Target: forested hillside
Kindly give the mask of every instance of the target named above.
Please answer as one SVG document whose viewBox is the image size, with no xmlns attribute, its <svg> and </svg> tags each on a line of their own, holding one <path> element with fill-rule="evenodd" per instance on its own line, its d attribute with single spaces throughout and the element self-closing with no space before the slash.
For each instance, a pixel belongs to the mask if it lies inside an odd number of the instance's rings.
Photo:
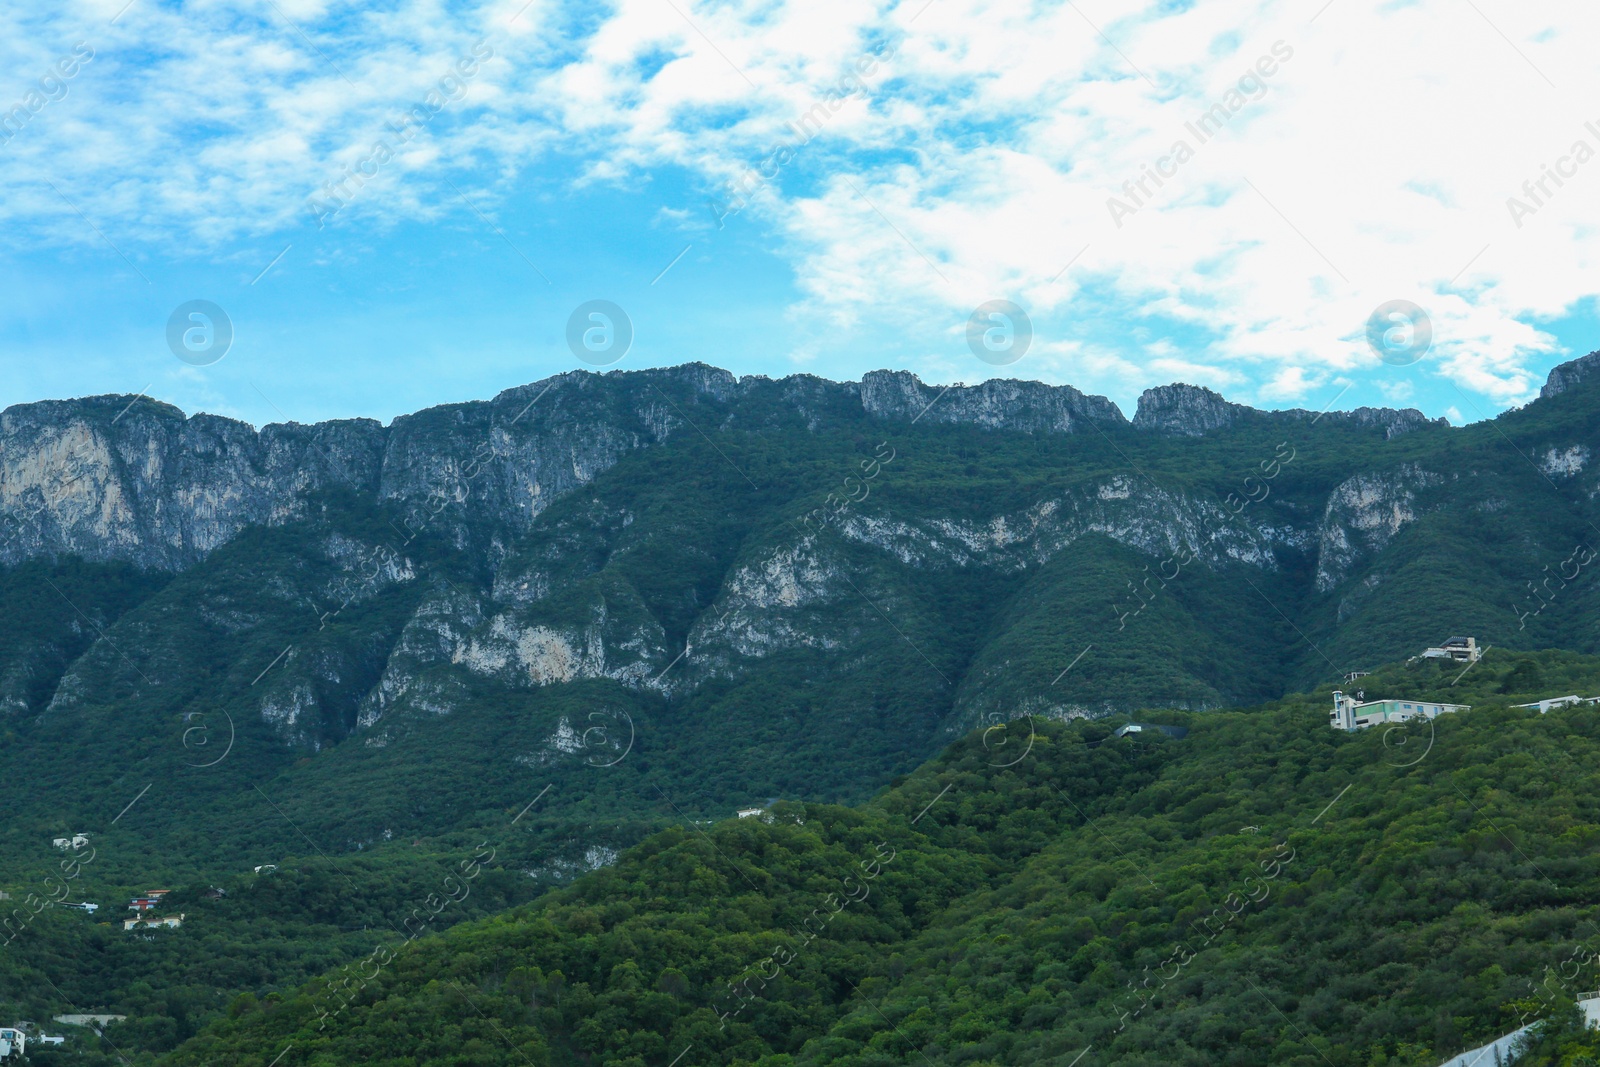
<svg viewBox="0 0 1600 1067">
<path fill-rule="evenodd" d="M 363 961 L 301 989 L 242 1002 L 170 1060 L 175 1064 L 333 1063 L 732 1064 L 1238 1064 L 1427 1065 L 1567 1005 L 1596 984 L 1600 959 L 1600 709 L 1588 706 L 1543 714 L 1509 706 L 1527 681 L 1592 690 L 1600 684 L 1600 660 L 1558 653 L 1494 656 L 1469 671 L 1429 660 L 1378 671 L 1368 688 L 1475 704 L 1471 711 L 1391 732 L 1329 730 L 1324 692 L 1247 711 L 1168 716 L 1190 727 L 1182 740 L 1147 731 L 1117 739 L 1107 723 L 1016 723 L 1004 733 L 973 734 L 862 808 L 780 803 L 764 817 L 668 829 L 624 854 L 615 866 L 503 915 L 391 952 L 384 932 Z"/>
</svg>

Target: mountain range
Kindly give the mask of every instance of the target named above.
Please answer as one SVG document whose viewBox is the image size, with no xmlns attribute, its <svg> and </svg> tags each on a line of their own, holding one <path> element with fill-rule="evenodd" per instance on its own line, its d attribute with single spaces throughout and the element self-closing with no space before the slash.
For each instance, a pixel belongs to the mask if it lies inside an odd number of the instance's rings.
<svg viewBox="0 0 1600 1067">
<path fill-rule="evenodd" d="M 202 887 L 292 858 L 268 911 L 289 924 L 297 901 L 347 879 L 349 901 L 310 908 L 281 959 L 249 980 L 235 974 L 185 985 L 174 960 L 162 964 L 185 1009 L 144 1047 L 172 1047 L 236 990 L 308 977 L 345 960 L 393 904 L 491 838 L 506 876 L 435 925 L 490 914 L 603 867 L 667 826 L 695 827 L 777 801 L 861 804 L 955 743 L 1016 747 L 1020 722 L 1063 723 L 1158 709 L 1185 716 L 1307 693 L 1461 633 L 1502 651 L 1600 652 L 1594 561 L 1600 353 L 1555 368 L 1539 400 L 1460 429 L 1407 410 L 1256 411 L 1189 384 L 1148 389 L 1130 421 L 1110 401 L 1066 387 L 1011 381 L 939 388 L 887 370 L 853 383 L 734 376 L 706 365 L 561 377 L 400 418 L 261 428 L 126 395 L 18 405 L 0 416 L 0 847 L 17 860 L 12 895 L 58 859 L 50 841 L 86 831 L 108 849 L 85 883 L 115 895 L 164 881 Z M 45 959 L 89 958 L 84 934 L 41 916 L 39 950 L 15 975 L 49 973 Z M 87 972 L 68 982 L 69 1001 L 109 995 Z M 161 987 L 130 957 L 121 981 Z"/>
</svg>

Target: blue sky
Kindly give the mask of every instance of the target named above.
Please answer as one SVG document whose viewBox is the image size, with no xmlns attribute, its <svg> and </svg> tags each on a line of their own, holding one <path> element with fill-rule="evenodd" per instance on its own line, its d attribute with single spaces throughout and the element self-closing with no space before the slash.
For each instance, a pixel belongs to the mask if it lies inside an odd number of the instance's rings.
<svg viewBox="0 0 1600 1067">
<path fill-rule="evenodd" d="M 1184 379 L 1262 407 L 1408 406 L 1467 422 L 1529 400 L 1551 365 L 1600 347 L 1595 308 L 1599 167 L 1577 145 L 1600 149 L 1600 110 L 1588 116 L 1594 13 L 1533 11 L 1489 0 L 1474 14 L 1446 0 L 1009 5 L 973 0 L 866 4 L 626 0 L 614 5 L 288 0 L 183 4 L 93 0 L 40 12 L 9 4 L 0 104 L 14 118 L 0 155 L 1 404 L 100 393 L 138 393 L 254 422 L 395 415 L 585 367 L 565 341 L 568 318 L 585 300 L 611 300 L 631 319 L 635 341 L 618 370 L 701 360 L 743 374 L 809 373 L 846 380 L 886 366 L 945 383 L 1001 375 L 1072 384 L 1132 408 L 1142 388 Z M 235 337 L 221 361 L 194 367 L 168 349 L 167 322 L 176 307 L 199 298 L 223 308 Z M 969 351 L 966 323 L 977 306 L 999 298 L 1027 311 L 1034 340 L 1021 359 L 995 366 Z M 1367 316 L 1393 299 L 1422 307 L 1434 332 L 1427 355 L 1403 366 L 1381 361 L 1366 343 Z M 338 206 L 325 184 L 363 165 L 374 173 Z M 1194 124 L 1209 111 L 1222 130 L 1201 139 Z M 802 122 L 809 137 L 775 161 Z"/>
</svg>

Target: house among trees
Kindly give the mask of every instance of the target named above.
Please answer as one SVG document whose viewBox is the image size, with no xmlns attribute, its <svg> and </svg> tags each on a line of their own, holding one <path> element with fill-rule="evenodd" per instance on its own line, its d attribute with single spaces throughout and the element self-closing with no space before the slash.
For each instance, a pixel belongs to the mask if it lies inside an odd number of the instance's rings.
<svg viewBox="0 0 1600 1067">
<path fill-rule="evenodd" d="M 88 834 L 76 834 L 70 837 L 52 839 L 52 844 L 60 850 L 76 850 L 86 846 L 89 839 Z"/>
<path fill-rule="evenodd" d="M 1548 698 L 1532 703 L 1513 705 L 1514 707 L 1540 710 L 1540 714 L 1545 714 L 1552 710 L 1580 704 L 1593 704 L 1600 703 L 1600 697 L 1583 698 L 1576 695 L 1569 695 L 1560 697 Z"/>
<path fill-rule="evenodd" d="M 1184 738 L 1189 730 L 1185 727 L 1143 723 L 1128 723 L 1114 731 L 1114 736 L 1119 738 L 1132 734 L 1147 732 L 1159 732 L 1174 738 Z"/>
<path fill-rule="evenodd" d="M 1467 663 L 1476 662 L 1482 654 L 1473 637 L 1450 637 L 1441 646 L 1426 648 L 1417 658 L 1431 659 L 1429 658 L 1446 659 Z"/>
<path fill-rule="evenodd" d="M 162 897 L 169 893 L 169 890 L 162 889 L 150 891 L 134 898 L 130 901 L 129 908 L 141 914 L 150 912 L 158 905 Z"/>
<path fill-rule="evenodd" d="M 1400 723 L 1418 718 L 1435 719 L 1438 715 L 1470 710 L 1470 706 L 1424 701 L 1389 699 L 1361 702 L 1336 690 L 1333 694 L 1334 706 L 1329 719 L 1332 728 L 1352 731 L 1386 723 Z"/>
<path fill-rule="evenodd" d="M 26 1046 L 26 1038 L 22 1030 L 18 1028 L 6 1027 L 8 1028 L 0 1028 L 0 1060 L 5 1060 L 14 1055 L 20 1058 L 24 1055 Z"/>
<path fill-rule="evenodd" d="M 176 916 L 136 918 L 131 918 L 124 921 L 124 930 L 129 931 L 142 928 L 176 928 L 181 926 L 185 917 L 182 913 Z"/>
</svg>

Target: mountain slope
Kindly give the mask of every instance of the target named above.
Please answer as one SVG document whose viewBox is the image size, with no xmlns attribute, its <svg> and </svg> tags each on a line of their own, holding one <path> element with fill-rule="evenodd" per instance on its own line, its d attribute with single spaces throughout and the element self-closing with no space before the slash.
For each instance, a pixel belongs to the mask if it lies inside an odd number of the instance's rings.
<svg viewBox="0 0 1600 1067">
<path fill-rule="evenodd" d="M 176 986 L 166 957 L 129 957 L 108 997 L 145 985 L 170 998 L 139 1048 L 165 1050 L 237 992 L 286 984 L 352 957 L 355 933 L 392 900 L 385 873 L 416 863 L 446 866 L 491 837 L 510 880 L 491 899 L 513 904 L 600 866 L 654 832 L 771 799 L 858 804 L 971 731 L 1032 716 L 1058 720 L 1159 707 L 1193 712 L 1270 701 L 1466 631 L 1496 649 L 1600 649 L 1594 570 L 1600 383 L 1565 371 L 1560 391 L 1489 423 L 1454 430 L 1406 412 L 1257 412 L 1188 386 L 1154 391 L 1131 424 L 1106 402 L 1063 387 L 1001 382 L 943 391 L 887 371 L 857 383 L 746 378 L 694 366 L 629 374 L 575 375 L 395 421 L 263 429 L 114 398 L 32 405 L 0 414 L 0 592 L 18 625 L 0 623 L 1 889 L 22 900 L 61 859 L 50 840 L 87 831 L 103 850 L 73 892 L 106 903 L 163 883 L 251 890 L 259 864 L 311 870 L 359 856 L 374 869 L 347 888 L 355 921 L 331 933 L 296 924 L 258 971 Z M 32 951 L 79 967 L 90 939 L 118 934 L 38 919 Z M 0 1006 L 34 990 L 0 985 Z M 434 928 L 482 911 L 446 909 Z"/>
<path fill-rule="evenodd" d="M 704 1064 L 1036 1064 L 1082 1062 L 1133 1064 L 1428 1064 L 1560 1007 L 1559 998 L 1592 987 L 1600 960 L 1600 810 L 1595 799 L 1600 713 L 1593 706 L 1541 714 L 1508 707 L 1528 679 L 1591 691 L 1600 683 L 1600 660 L 1561 653 L 1492 655 L 1467 675 L 1433 660 L 1383 669 L 1364 681 L 1370 692 L 1472 700 L 1473 710 L 1399 733 L 1342 734 L 1326 727 L 1326 691 L 1251 711 L 1188 716 L 1188 737 L 1115 737 L 1101 724 L 1038 724 L 1017 760 L 994 735 L 974 734 L 862 809 L 780 803 L 766 817 L 665 831 L 569 888 L 506 914 L 411 946 L 383 931 L 373 962 L 237 1015 L 187 1044 L 171 1063 L 418 1063 L 537 1064 L 694 1062 Z"/>
</svg>

